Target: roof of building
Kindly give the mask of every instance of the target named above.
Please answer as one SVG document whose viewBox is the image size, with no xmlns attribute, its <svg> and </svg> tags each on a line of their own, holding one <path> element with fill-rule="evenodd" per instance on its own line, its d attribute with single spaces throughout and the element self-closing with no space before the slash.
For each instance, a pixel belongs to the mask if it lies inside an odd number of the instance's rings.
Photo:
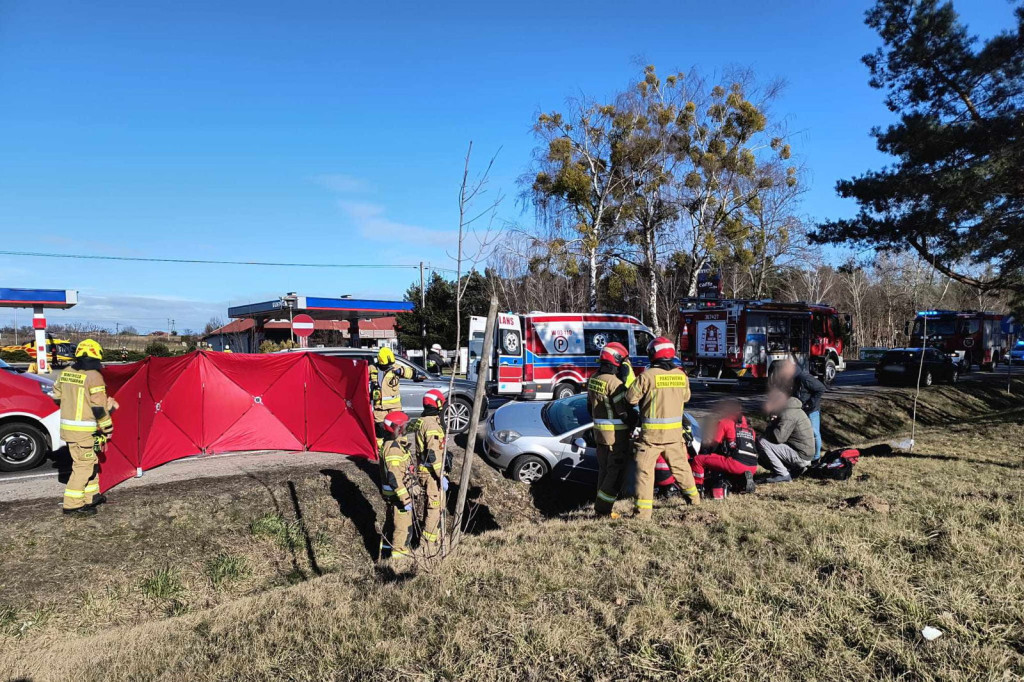
<svg viewBox="0 0 1024 682">
<path fill-rule="evenodd" d="M 251 318 L 243 318 L 234 320 L 227 324 L 206 334 L 204 338 L 220 335 L 248 332 L 254 327 L 255 321 Z M 394 329 L 395 323 L 395 316 L 373 319 L 360 319 L 359 324 L 360 332 L 381 331 L 389 331 Z M 314 331 L 336 331 L 347 332 L 349 328 L 349 320 L 314 320 Z M 277 330 L 289 330 L 290 323 L 286 320 L 271 320 L 264 325 L 264 329 Z"/>
</svg>

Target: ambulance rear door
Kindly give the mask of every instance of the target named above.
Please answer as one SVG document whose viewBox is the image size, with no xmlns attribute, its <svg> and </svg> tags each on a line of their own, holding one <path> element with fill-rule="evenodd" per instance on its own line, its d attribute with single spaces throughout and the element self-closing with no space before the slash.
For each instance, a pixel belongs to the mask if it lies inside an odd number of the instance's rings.
<svg viewBox="0 0 1024 682">
<path fill-rule="evenodd" d="M 497 394 L 502 395 L 520 395 L 523 388 L 523 339 L 522 318 L 518 315 L 507 313 L 498 313 L 498 323 L 496 343 L 497 363 Z"/>
</svg>

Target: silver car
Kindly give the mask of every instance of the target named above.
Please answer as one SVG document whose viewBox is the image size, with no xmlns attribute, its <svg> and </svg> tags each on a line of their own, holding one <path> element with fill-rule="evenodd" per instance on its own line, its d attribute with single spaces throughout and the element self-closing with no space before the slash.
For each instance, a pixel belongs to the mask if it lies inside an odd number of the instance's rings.
<svg viewBox="0 0 1024 682">
<path fill-rule="evenodd" d="M 588 410 L 586 395 L 582 394 L 544 403 L 534 402 L 511 402 L 497 409 L 487 421 L 487 431 L 483 446 L 485 457 L 512 479 L 531 484 L 550 474 L 560 479 L 584 483 L 596 482 L 597 470 L 596 450 L 591 432 L 592 420 Z M 694 435 L 694 446 L 699 449 L 700 439 L 700 425 L 690 414 L 686 415 Z"/>
</svg>

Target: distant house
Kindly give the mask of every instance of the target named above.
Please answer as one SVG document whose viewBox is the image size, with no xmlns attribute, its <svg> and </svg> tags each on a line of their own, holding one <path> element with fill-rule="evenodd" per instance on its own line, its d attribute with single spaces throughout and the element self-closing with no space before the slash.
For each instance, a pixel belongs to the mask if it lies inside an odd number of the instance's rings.
<svg viewBox="0 0 1024 682">
<path fill-rule="evenodd" d="M 253 319 L 244 318 L 235 320 L 205 335 L 202 340 L 213 350 L 222 351 L 228 346 L 233 352 L 248 353 L 257 352 L 261 343 L 267 340 L 279 343 L 291 339 L 290 326 L 288 320 L 273 320 L 266 323 L 261 332 L 257 330 Z M 365 347 L 374 347 L 393 344 L 396 337 L 394 316 L 360 320 L 358 325 L 360 346 Z M 348 346 L 350 341 L 348 320 L 314 320 L 314 334 L 310 339 L 309 346 Z"/>
</svg>

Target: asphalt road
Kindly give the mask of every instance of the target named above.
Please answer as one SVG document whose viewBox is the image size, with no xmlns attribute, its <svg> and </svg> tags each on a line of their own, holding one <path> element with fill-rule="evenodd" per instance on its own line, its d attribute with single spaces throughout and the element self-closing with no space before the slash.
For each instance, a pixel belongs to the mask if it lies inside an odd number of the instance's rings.
<svg viewBox="0 0 1024 682">
<path fill-rule="evenodd" d="M 269 466 L 284 467 L 320 457 L 343 457 L 339 455 L 325 455 L 317 453 L 288 453 L 247 452 L 222 455 L 188 458 L 171 462 L 146 473 L 142 478 L 131 481 L 132 485 L 148 485 L 175 480 L 231 474 Z M 56 462 L 51 460 L 30 471 L 0 474 L 0 502 L 49 496 L 60 497 L 62 475 Z M 726 396 L 733 396 L 741 399 L 750 409 L 762 396 L 759 390 L 740 387 L 708 387 L 696 384 L 687 409 L 697 417 L 702 416 L 712 404 Z M 898 389 L 879 386 L 875 381 L 873 369 L 851 369 L 841 374 L 826 396 L 835 398 L 870 393 L 881 394 Z M 996 373 L 975 371 L 961 377 L 962 384 L 985 380 L 992 381 L 994 375 L 1005 378 L 1008 369 L 1003 364 Z M 497 409 L 508 400 L 493 399 L 488 402 L 491 410 Z M 1012 373 L 1015 377 L 1024 375 L 1024 366 L 1013 366 Z"/>
</svg>

